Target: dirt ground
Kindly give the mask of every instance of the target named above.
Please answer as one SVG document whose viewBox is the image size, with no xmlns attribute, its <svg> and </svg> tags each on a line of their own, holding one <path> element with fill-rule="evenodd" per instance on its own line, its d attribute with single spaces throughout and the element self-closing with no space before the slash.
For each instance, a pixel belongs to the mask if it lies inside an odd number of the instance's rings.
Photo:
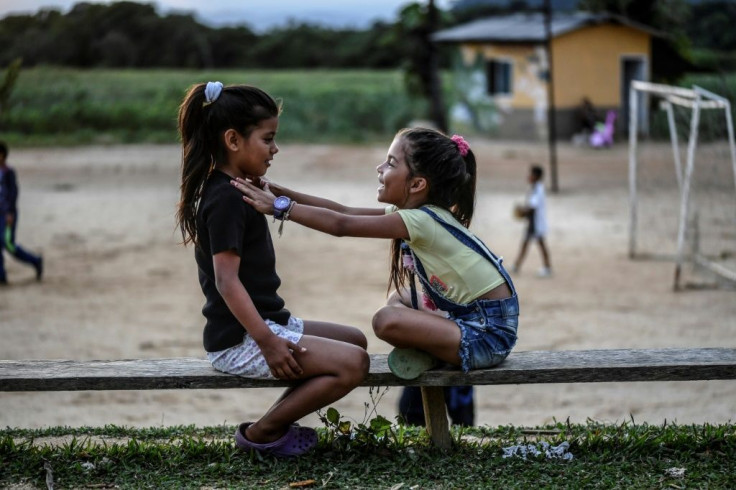
<svg viewBox="0 0 736 490">
<path fill-rule="evenodd" d="M 201 341 L 203 298 L 198 285 L 192 249 L 181 246 L 173 218 L 178 195 L 179 148 L 175 146 L 102 146 L 81 148 L 11 149 L 9 162 L 17 168 L 21 185 L 18 243 L 44 254 L 46 269 L 43 282 L 36 283 L 32 270 L 6 257 L 10 286 L 0 290 L 0 359 L 97 359 L 204 356 Z M 560 193 L 548 194 L 551 254 L 555 276 L 541 280 L 534 275 L 540 264 L 538 250 L 531 249 L 523 270 L 514 277 L 522 301 L 518 350 L 555 350 L 589 348 L 736 347 L 736 292 L 702 289 L 676 293 L 672 291 L 673 264 L 665 262 L 630 261 L 627 257 L 627 146 L 623 144 L 601 151 L 562 145 L 558 149 Z M 736 382 L 711 382 L 501 386 L 477 388 L 477 424 L 538 426 L 555 420 L 620 422 L 632 418 L 638 422 L 716 423 L 736 420 Z M 283 237 L 274 236 L 284 299 L 297 316 L 355 325 L 367 332 L 370 352 L 387 353 L 390 347 L 372 336 L 369 320 L 386 296 L 388 245 L 386 241 L 329 237 L 287 222 Z M 281 390 L 15 393 L 0 393 L 0 426 L 25 427 L 100 425 L 152 426 L 182 424 L 210 425 L 231 424 L 259 417 L 276 398 Z M 374 146 L 283 145 L 268 175 L 275 181 L 350 204 L 363 206 L 375 204 L 377 183 L 375 168 L 385 154 L 388 143 Z M 511 218 L 512 205 L 523 198 L 529 162 L 546 162 L 545 144 L 470 141 L 479 159 L 480 182 L 473 230 L 510 263 L 516 254 L 524 225 Z M 360 388 L 333 406 L 359 423 L 373 403 L 368 388 Z M 377 412 L 393 420 L 399 388 L 382 393 Z M 301 422 L 319 425 L 315 415 Z"/>
</svg>

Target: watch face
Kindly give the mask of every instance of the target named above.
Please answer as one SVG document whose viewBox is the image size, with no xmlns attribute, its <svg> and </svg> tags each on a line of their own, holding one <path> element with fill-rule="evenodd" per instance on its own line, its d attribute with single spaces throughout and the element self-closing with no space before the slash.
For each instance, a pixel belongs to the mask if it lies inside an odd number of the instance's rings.
<svg viewBox="0 0 736 490">
<path fill-rule="evenodd" d="M 282 196 L 275 198 L 273 205 L 275 209 L 279 211 L 283 211 L 287 210 L 289 206 L 291 201 L 289 198 Z"/>
</svg>

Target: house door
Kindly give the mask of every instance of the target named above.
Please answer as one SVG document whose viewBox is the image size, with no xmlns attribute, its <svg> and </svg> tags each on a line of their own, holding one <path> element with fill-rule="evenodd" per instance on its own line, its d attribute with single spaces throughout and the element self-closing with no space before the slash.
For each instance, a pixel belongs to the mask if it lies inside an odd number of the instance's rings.
<svg viewBox="0 0 736 490">
<path fill-rule="evenodd" d="M 626 56 L 621 58 L 621 101 L 620 105 L 621 109 L 621 113 L 617 119 L 617 126 L 620 128 L 627 128 L 629 123 L 629 92 L 632 80 L 647 81 L 646 57 L 642 56 Z M 649 129 L 648 118 L 648 108 L 643 94 L 639 92 L 637 103 L 638 111 L 639 129 L 642 134 L 648 134 Z"/>
</svg>

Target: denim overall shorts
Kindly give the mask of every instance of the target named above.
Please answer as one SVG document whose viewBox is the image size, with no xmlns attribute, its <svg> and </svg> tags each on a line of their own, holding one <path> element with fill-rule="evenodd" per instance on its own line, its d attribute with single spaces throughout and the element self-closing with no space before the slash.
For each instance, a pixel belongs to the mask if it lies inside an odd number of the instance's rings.
<svg viewBox="0 0 736 490">
<path fill-rule="evenodd" d="M 449 318 L 457 324 L 461 331 L 459 354 L 463 371 L 491 367 L 500 363 L 507 357 L 516 344 L 519 312 L 518 296 L 512 281 L 502 264 L 502 259 L 493 254 L 479 239 L 470 236 L 465 232 L 446 222 L 430 209 L 422 207 L 421 210 L 427 213 L 462 243 L 491 262 L 507 283 L 512 295 L 507 298 L 496 300 L 475 300 L 467 304 L 458 304 L 446 298 L 432 286 L 421 263 L 408 246 L 405 247 L 413 257 L 416 271 L 424 291 L 439 309 L 447 312 Z M 414 283 L 412 279 L 412 302 L 415 303 Z"/>
</svg>

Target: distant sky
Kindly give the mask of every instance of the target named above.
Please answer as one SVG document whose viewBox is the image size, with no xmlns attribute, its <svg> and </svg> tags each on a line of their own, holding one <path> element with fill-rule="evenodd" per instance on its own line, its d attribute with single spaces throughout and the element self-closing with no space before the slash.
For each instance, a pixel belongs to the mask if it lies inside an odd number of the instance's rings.
<svg viewBox="0 0 736 490">
<path fill-rule="evenodd" d="M 160 14 L 164 15 L 173 11 L 185 11 L 194 12 L 198 20 L 206 24 L 215 26 L 247 24 L 256 31 L 262 31 L 274 26 L 283 25 L 290 19 L 339 27 L 367 27 L 375 20 L 393 21 L 402 6 L 410 0 L 158 0 L 138 2 L 154 4 Z M 51 7 L 66 12 L 75 4 L 80 2 L 73 0 L 1 0 L 0 5 L 0 19 L 11 13 L 36 13 L 40 8 Z M 447 8 L 451 0 L 436 0 L 437 5 L 442 8 Z M 109 0 L 87 0 L 91 3 L 113 3 Z"/>
</svg>

